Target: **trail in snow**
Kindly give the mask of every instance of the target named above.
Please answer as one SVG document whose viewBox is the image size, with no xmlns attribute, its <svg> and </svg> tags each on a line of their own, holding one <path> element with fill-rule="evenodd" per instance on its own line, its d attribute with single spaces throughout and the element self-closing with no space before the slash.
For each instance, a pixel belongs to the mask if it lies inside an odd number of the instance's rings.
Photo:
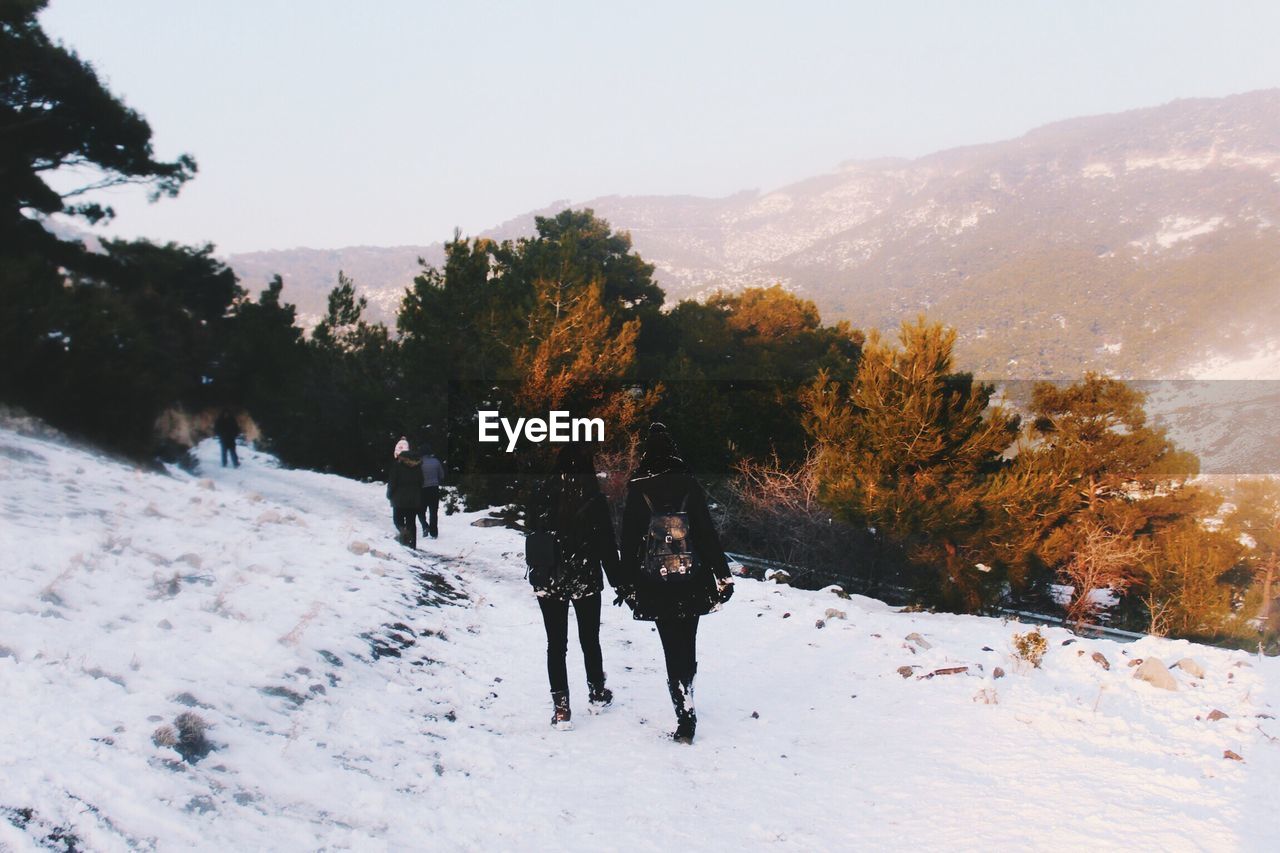
<svg viewBox="0 0 1280 853">
<path fill-rule="evenodd" d="M 0 839 L 20 850 L 54 830 L 74 832 L 88 848 L 608 849 L 1116 847 L 1267 850 L 1272 792 L 1280 778 L 1280 728 L 1272 718 L 1278 662 L 1182 642 L 1148 639 L 1124 646 L 1047 629 L 1050 649 L 1041 670 L 1014 666 L 1009 637 L 1027 627 L 992 619 L 897 612 L 878 601 L 744 581 L 725 610 L 704 619 L 699 637 L 698 740 L 689 748 L 666 739 L 673 724 L 656 632 L 607 607 L 601 637 L 615 706 L 588 716 L 581 659 L 570 638 L 575 731 L 550 730 L 541 620 L 523 574 L 521 539 L 512 530 L 470 527 L 471 515 L 441 517 L 441 538 L 415 553 L 394 545 L 381 485 L 277 468 L 264 455 L 247 452 L 241 469 L 220 469 L 212 443 L 199 447 L 203 478 L 147 474 L 45 441 L 0 431 L 0 551 L 7 568 L 0 594 L 0 689 L 7 711 L 0 736 Z M 194 766 L 151 742 L 152 731 L 186 709 L 206 717 L 215 751 Z M 1179 691 L 1166 692 L 1134 680 L 1129 660 L 1155 655 L 1169 663 L 1189 654 L 1207 666 L 1204 680 L 1178 672 Z M 954 665 L 967 673 L 918 677 Z M 1109 672 L 1091 660 L 1095 650 L 1109 658 Z"/>
</svg>

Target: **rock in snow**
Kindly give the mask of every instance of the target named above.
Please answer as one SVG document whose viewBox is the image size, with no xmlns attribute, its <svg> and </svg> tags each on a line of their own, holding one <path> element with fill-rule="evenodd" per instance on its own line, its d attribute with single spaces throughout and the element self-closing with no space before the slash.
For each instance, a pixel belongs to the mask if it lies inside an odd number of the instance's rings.
<svg viewBox="0 0 1280 853">
<path fill-rule="evenodd" d="M 932 648 L 932 644 L 927 641 L 918 633 L 913 632 L 904 637 L 906 641 L 915 644 L 919 649 L 926 650 Z"/>
<path fill-rule="evenodd" d="M 1199 662 L 1189 657 L 1185 657 L 1176 662 L 1175 666 L 1192 676 L 1202 680 L 1205 676 L 1205 669 Z"/>
<path fill-rule="evenodd" d="M 1134 678 L 1148 682 L 1154 686 L 1167 690 L 1176 691 L 1178 687 L 1177 682 L 1164 664 L 1159 658 L 1150 657 L 1143 660 L 1134 672 Z"/>
</svg>

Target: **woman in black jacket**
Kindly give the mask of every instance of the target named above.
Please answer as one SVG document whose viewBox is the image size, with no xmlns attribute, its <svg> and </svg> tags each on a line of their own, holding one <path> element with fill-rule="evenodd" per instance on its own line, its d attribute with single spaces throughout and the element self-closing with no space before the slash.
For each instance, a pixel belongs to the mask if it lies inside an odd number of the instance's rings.
<svg viewBox="0 0 1280 853">
<path fill-rule="evenodd" d="M 637 620 L 654 621 L 663 645 L 670 693 L 678 723 L 673 738 L 682 743 L 692 743 L 696 725 L 692 685 L 696 671 L 696 633 L 700 617 L 716 610 L 733 594 L 731 574 L 708 509 L 705 496 L 663 425 L 656 423 L 650 426 L 641 462 L 629 485 L 622 525 L 620 574 L 623 595 Z"/>
<path fill-rule="evenodd" d="M 394 524 L 399 532 L 399 542 L 411 548 L 416 548 L 416 528 L 415 519 L 421 508 L 423 489 L 423 475 L 418 457 L 406 449 L 397 453 L 396 458 L 389 469 L 386 491 L 387 498 L 391 504 Z"/>
<path fill-rule="evenodd" d="M 532 528 L 555 534 L 557 562 L 549 577 L 534 584 L 547 634 L 547 668 L 554 708 L 551 724 L 566 729 L 571 718 L 566 660 L 568 636 L 568 611 L 572 602 L 587 675 L 589 704 L 600 709 L 612 702 L 612 692 L 606 687 L 599 636 L 601 611 L 602 567 L 612 586 L 616 587 L 618 556 L 609 506 L 600 490 L 590 447 L 567 445 L 559 453 L 554 474 L 544 485 L 533 507 Z"/>
</svg>

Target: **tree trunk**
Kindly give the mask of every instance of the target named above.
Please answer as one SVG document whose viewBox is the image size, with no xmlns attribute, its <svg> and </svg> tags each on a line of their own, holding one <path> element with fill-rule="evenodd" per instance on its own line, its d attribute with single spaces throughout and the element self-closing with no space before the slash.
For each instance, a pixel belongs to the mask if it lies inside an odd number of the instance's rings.
<svg viewBox="0 0 1280 853">
<path fill-rule="evenodd" d="M 1273 554 L 1267 561 L 1266 570 L 1263 581 L 1262 600 L 1259 617 L 1262 624 L 1264 633 L 1269 634 L 1274 633 L 1277 626 L 1273 624 L 1274 620 L 1273 591 L 1273 585 L 1276 579 L 1277 570 L 1280 566 L 1280 555 Z"/>
</svg>

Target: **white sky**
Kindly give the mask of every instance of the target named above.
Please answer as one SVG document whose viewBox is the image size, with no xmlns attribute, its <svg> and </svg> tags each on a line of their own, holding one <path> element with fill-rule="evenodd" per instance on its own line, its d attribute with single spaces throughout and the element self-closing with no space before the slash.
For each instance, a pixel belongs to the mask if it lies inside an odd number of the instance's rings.
<svg viewBox="0 0 1280 853">
<path fill-rule="evenodd" d="M 1012 137 L 1051 120 L 1160 104 L 1179 97 L 1216 96 L 1280 85 L 1280 2 L 1162 0 L 803 2 L 532 2 L 288 0 L 54 0 L 42 18 L 48 32 L 94 63 L 114 91 L 151 121 L 162 157 L 189 151 L 200 163 L 200 175 L 175 199 L 148 206 L 134 190 L 107 198 L 120 215 L 110 234 L 216 245 L 224 252 L 309 246 L 425 244 L 448 238 L 456 225 L 470 234 L 561 198 L 579 201 L 606 194 L 725 195 L 745 189 L 767 189 L 831 170 L 842 160 L 925 154 L 942 148 Z"/>
</svg>

